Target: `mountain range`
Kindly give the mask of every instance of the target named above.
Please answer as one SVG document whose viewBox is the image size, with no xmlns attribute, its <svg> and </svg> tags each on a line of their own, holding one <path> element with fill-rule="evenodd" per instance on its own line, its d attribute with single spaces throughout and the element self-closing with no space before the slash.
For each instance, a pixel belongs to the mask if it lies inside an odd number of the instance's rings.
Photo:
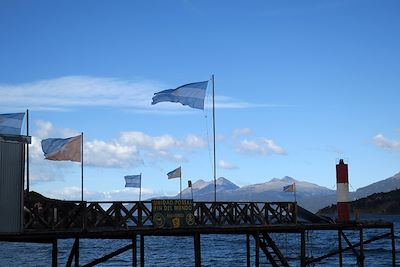
<svg viewBox="0 0 400 267">
<path fill-rule="evenodd" d="M 254 184 L 240 187 L 223 177 L 218 178 L 216 183 L 217 201 L 259 201 L 263 202 L 284 201 L 292 201 L 296 200 L 300 206 L 309 210 L 315 212 L 322 208 L 330 205 L 336 203 L 336 191 L 322 186 L 304 181 L 300 181 L 288 176 L 279 179 L 275 178 L 263 183 Z M 376 193 L 383 192 L 388 192 L 400 188 L 400 173 L 395 174 L 397 175 L 358 189 L 354 192 L 349 193 L 350 200 L 354 200 L 360 198 Z M 214 182 L 210 181 L 198 180 L 192 184 L 193 198 L 196 201 L 212 201 L 214 198 Z M 282 187 L 295 183 L 296 193 L 284 192 Z M 182 198 L 192 198 L 191 188 L 187 188 L 182 191 Z M 176 197 L 180 198 L 178 193 Z"/>
</svg>

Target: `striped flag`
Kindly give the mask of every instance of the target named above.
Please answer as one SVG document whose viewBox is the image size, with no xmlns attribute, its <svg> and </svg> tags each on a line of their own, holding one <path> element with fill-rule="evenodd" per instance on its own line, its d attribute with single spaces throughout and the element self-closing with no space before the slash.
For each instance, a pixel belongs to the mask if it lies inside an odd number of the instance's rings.
<svg viewBox="0 0 400 267">
<path fill-rule="evenodd" d="M 141 186 L 141 174 L 139 175 L 129 175 L 124 177 L 126 182 L 125 187 L 129 187 L 140 188 Z"/>
<path fill-rule="evenodd" d="M 283 191 L 286 192 L 295 192 L 295 185 L 294 183 L 290 185 L 288 185 L 283 187 Z"/>
<path fill-rule="evenodd" d="M 82 135 L 64 139 L 58 138 L 51 138 L 42 140 L 41 145 L 42 145 L 42 149 L 44 153 L 45 159 L 59 161 L 64 161 L 64 160 L 68 161 L 81 162 L 81 155 Z"/>
<path fill-rule="evenodd" d="M 22 124 L 25 114 L 26 113 L 11 113 L 7 114 L 0 114 L 0 134 L 6 134 L 19 135 L 21 134 L 21 130 Z"/>
<path fill-rule="evenodd" d="M 181 178 L 181 167 L 180 167 L 176 168 L 176 169 L 172 171 L 167 174 L 169 180 L 170 179 L 177 178 Z"/>
<path fill-rule="evenodd" d="M 178 102 L 183 105 L 187 105 L 193 108 L 200 109 L 204 109 L 204 102 L 206 91 L 208 85 L 208 81 L 204 81 L 202 82 L 198 82 L 186 84 L 176 88 L 177 89 L 169 89 L 165 90 L 155 93 L 152 99 L 152 105 L 156 104 L 160 102 Z"/>
</svg>

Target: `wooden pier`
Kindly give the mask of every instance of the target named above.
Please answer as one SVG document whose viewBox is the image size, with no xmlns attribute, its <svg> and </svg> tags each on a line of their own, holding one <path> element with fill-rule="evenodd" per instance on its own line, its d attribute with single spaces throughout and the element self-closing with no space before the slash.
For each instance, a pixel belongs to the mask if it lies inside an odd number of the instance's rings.
<svg viewBox="0 0 400 267">
<path fill-rule="evenodd" d="M 386 239 L 391 250 L 391 257 L 392 266 L 396 266 L 395 237 L 393 223 L 380 221 L 371 222 L 363 221 L 336 222 L 318 216 L 299 207 L 296 202 L 191 202 L 192 208 L 186 220 L 186 225 L 169 225 L 160 220 L 164 224 L 159 224 L 158 217 L 154 214 L 151 201 L 129 202 L 81 202 L 52 200 L 41 203 L 30 200 L 25 201 L 24 214 L 24 228 L 22 233 L 0 233 L 0 241 L 48 243 L 52 245 L 52 266 L 58 266 L 57 258 L 58 252 L 57 242 L 61 239 L 75 239 L 65 266 L 93 266 L 106 261 L 115 256 L 128 251 L 132 252 L 132 266 L 145 266 L 144 257 L 144 244 L 146 236 L 193 236 L 195 266 L 201 266 L 201 236 L 213 234 L 234 235 L 246 235 L 247 266 L 260 265 L 260 257 L 265 257 L 271 266 L 290 266 L 286 257 L 273 238 L 272 233 L 283 233 L 299 235 L 301 240 L 298 246 L 300 257 L 297 266 L 310 266 L 330 257 L 339 257 L 339 265 L 342 266 L 342 252 L 351 251 L 354 255 L 354 262 L 363 267 L 365 261 L 364 246 L 377 240 Z M 99 258 L 87 263 L 80 262 L 80 253 L 79 244 L 81 239 L 120 239 L 131 240 L 131 243 Z M 307 244 L 306 236 L 309 231 L 333 231 L 337 233 L 338 246 L 325 254 L 313 258 L 306 256 Z M 365 239 L 363 232 L 368 229 L 382 229 L 383 233 Z M 348 237 L 349 232 L 358 233 L 358 242 L 352 243 Z M 252 241 L 254 253 L 250 251 Z M 136 246 L 139 238 L 139 247 Z"/>
</svg>

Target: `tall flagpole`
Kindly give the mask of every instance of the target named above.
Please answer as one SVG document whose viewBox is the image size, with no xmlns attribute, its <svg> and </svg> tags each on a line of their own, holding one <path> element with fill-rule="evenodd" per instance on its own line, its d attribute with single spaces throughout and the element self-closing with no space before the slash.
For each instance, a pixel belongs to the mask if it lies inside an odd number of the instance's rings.
<svg viewBox="0 0 400 267">
<path fill-rule="evenodd" d="M 215 96 L 214 79 L 214 75 L 212 75 L 212 84 L 213 90 L 212 94 L 213 98 L 213 151 L 214 157 L 213 161 L 214 167 L 214 202 L 216 202 L 216 197 L 217 199 L 216 192 L 216 186 L 217 188 L 216 181 L 216 142 L 215 131 L 216 133 L 215 126 Z"/>
<path fill-rule="evenodd" d="M 139 203 L 141 200 L 141 192 L 142 178 L 142 173 L 140 173 L 140 185 L 139 198 Z"/>
<path fill-rule="evenodd" d="M 27 155 L 26 162 L 27 166 L 26 167 L 26 175 L 27 191 L 27 195 L 29 195 L 29 144 L 27 143 L 26 151 Z M 27 108 L 26 113 L 26 135 L 29 136 L 29 111 Z"/>
<path fill-rule="evenodd" d="M 83 132 L 81 132 L 81 200 L 83 203 Z"/>
</svg>

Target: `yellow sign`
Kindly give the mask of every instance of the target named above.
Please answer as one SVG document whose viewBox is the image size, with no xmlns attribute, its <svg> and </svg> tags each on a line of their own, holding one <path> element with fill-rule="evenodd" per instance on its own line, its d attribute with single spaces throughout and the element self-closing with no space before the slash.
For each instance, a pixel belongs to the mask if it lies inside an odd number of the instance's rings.
<svg viewBox="0 0 400 267">
<path fill-rule="evenodd" d="M 192 226 L 195 224 L 195 218 L 193 212 L 193 201 L 190 199 L 165 199 L 161 200 L 152 200 L 153 223 L 154 227 L 159 228 L 176 228 Z"/>
</svg>

